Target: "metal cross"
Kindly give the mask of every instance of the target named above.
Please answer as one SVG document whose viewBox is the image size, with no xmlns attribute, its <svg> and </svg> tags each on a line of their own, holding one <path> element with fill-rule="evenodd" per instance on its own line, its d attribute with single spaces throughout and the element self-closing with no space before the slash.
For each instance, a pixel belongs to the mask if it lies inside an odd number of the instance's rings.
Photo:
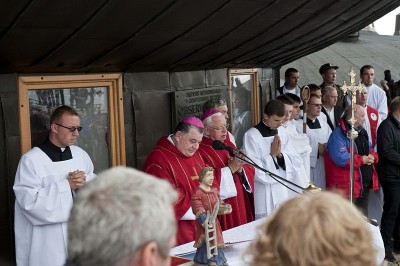
<svg viewBox="0 0 400 266">
<path fill-rule="evenodd" d="M 357 119 L 355 118 L 355 114 L 356 106 L 355 108 L 356 100 L 356 95 L 357 91 L 361 92 L 364 87 L 360 80 L 358 86 L 355 85 L 355 78 L 356 74 L 352 66 L 348 74 L 350 77 L 350 85 L 348 86 L 344 80 L 341 88 L 345 95 L 350 94 L 351 96 L 351 119 L 348 121 L 351 126 L 351 130 L 349 131 L 347 136 L 350 140 L 350 156 L 351 154 L 350 161 L 350 202 L 353 203 L 354 185 L 354 139 L 358 137 L 358 132 L 354 128 L 355 123 Z"/>
</svg>

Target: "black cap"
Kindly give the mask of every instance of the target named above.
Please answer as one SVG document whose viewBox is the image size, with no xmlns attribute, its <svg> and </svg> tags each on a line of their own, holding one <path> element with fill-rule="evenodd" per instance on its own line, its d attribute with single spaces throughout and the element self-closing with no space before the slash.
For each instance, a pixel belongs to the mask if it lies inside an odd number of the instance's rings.
<svg viewBox="0 0 400 266">
<path fill-rule="evenodd" d="M 338 68 L 338 66 L 334 66 L 329 63 L 325 63 L 327 64 L 322 65 L 319 70 L 319 72 L 322 76 L 323 73 L 324 75 L 326 71 L 330 69 L 334 69 L 337 70 Z"/>
</svg>

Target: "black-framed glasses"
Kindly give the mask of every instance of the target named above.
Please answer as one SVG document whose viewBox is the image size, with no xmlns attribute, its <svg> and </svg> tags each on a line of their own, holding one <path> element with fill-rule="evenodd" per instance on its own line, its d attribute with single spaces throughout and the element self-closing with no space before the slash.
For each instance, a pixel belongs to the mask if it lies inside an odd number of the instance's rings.
<svg viewBox="0 0 400 266">
<path fill-rule="evenodd" d="M 82 129 L 82 128 L 81 126 L 77 127 L 67 127 L 57 123 L 54 123 L 59 126 L 60 126 L 69 130 L 70 133 L 71 131 L 71 133 L 75 131 L 76 130 L 78 130 L 79 133 Z"/>
</svg>

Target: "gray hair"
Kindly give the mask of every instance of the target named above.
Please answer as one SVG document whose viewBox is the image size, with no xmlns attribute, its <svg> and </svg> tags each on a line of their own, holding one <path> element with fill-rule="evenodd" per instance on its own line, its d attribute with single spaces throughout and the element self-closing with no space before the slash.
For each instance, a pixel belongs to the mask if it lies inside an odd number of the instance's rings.
<svg viewBox="0 0 400 266">
<path fill-rule="evenodd" d="M 213 123 L 212 118 L 215 117 L 221 116 L 224 117 L 225 120 L 225 116 L 220 112 L 218 112 L 210 116 L 203 120 L 203 124 L 205 127 L 208 126 L 212 126 Z"/>
<path fill-rule="evenodd" d="M 331 86 L 327 86 L 323 88 L 321 92 L 323 94 L 321 95 L 326 95 L 331 92 L 333 91 L 337 91 L 338 90 L 334 87 Z"/>
<path fill-rule="evenodd" d="M 352 116 L 352 108 L 353 107 L 349 106 L 344 110 L 344 112 L 343 116 L 345 117 L 346 121 L 350 120 Z M 354 115 L 356 119 L 358 118 L 358 114 L 357 110 L 358 110 L 357 106 L 359 105 L 355 104 L 354 107 Z"/>
<path fill-rule="evenodd" d="M 167 182 L 131 168 L 119 167 L 115 168 L 102 172 L 97 178 L 80 189 L 73 206 L 68 223 L 68 254 L 69 260 L 82 266 L 107 265 L 126 265 L 136 251 L 149 242 L 155 241 L 163 258 L 169 256 L 168 244 L 176 232 L 176 222 L 172 205 L 178 195 Z"/>
</svg>

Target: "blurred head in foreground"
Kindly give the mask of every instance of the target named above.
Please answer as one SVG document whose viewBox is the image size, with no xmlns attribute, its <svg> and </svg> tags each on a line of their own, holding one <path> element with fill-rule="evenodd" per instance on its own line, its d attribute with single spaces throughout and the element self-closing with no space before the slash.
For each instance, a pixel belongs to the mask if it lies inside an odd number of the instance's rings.
<svg viewBox="0 0 400 266">
<path fill-rule="evenodd" d="M 376 265 L 376 251 L 373 245 L 372 236 L 365 219 L 359 211 L 346 200 L 339 195 L 329 192 L 321 192 L 319 193 L 307 193 L 292 199 L 283 204 L 267 222 L 261 226 L 256 238 L 252 243 L 249 249 L 248 265 L 255 266 L 265 265 L 282 266 L 315 266 L 319 265 L 330 266 L 342 265 L 357 266 Z"/>
<path fill-rule="evenodd" d="M 71 265 L 89 266 L 100 265 L 120 266 L 133 265 L 170 265 L 169 249 L 175 244 L 176 223 L 172 205 L 176 198 L 176 193 L 170 185 L 166 182 L 134 169 L 123 167 L 116 167 L 100 174 L 96 179 L 89 183 L 77 193 L 68 223 L 68 259 Z"/>
</svg>

